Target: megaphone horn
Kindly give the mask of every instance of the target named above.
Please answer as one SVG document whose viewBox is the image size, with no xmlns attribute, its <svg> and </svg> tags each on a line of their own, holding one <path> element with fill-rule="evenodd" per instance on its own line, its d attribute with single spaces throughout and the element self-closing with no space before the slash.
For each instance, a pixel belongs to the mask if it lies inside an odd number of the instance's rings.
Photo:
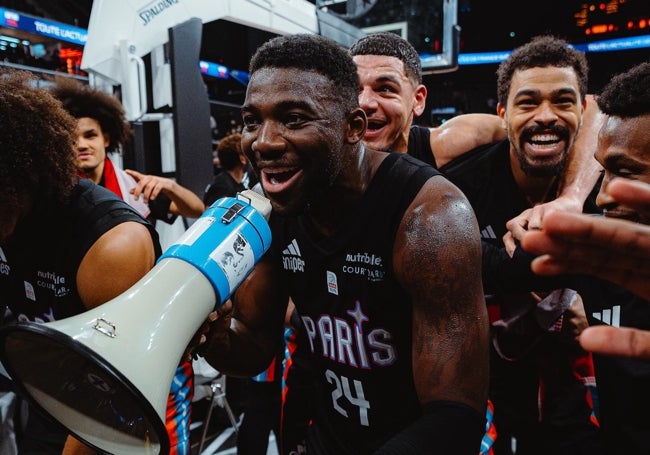
<svg viewBox="0 0 650 455">
<path fill-rule="evenodd" d="M 20 392 L 38 409 L 50 415 L 80 440 L 100 451 L 122 455 L 136 454 L 155 455 L 169 453 L 169 441 L 164 424 L 167 398 L 176 367 L 188 344 L 209 313 L 226 301 L 271 245 L 271 232 L 266 220 L 271 212 L 269 200 L 247 189 L 236 197 L 219 199 L 163 254 L 151 271 L 121 295 L 93 309 L 72 317 L 48 323 L 15 322 L 0 329 L 0 355 L 3 363 Z"/>
</svg>

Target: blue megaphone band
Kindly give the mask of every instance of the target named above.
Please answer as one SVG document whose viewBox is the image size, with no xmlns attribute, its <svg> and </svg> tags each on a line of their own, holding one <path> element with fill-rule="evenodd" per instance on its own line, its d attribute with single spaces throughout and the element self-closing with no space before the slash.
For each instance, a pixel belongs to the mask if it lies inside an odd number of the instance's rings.
<svg viewBox="0 0 650 455">
<path fill-rule="evenodd" d="M 224 303 L 253 269 L 255 265 L 271 245 L 271 230 L 266 220 L 247 200 L 231 197 L 216 200 L 160 258 L 159 262 L 167 258 L 177 258 L 192 264 L 206 276 L 213 286 L 217 295 L 217 307 Z"/>
</svg>

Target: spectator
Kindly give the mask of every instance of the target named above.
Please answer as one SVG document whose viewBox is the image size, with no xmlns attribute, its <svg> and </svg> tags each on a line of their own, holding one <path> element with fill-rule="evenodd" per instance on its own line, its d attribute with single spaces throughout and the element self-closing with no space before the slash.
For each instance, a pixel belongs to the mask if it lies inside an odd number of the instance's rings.
<svg viewBox="0 0 650 455">
<path fill-rule="evenodd" d="M 172 224 L 177 216 L 196 218 L 202 214 L 205 208 L 200 198 L 191 191 L 171 179 L 153 175 L 146 175 L 133 170 L 122 170 L 111 161 L 108 152 L 119 152 L 132 133 L 130 126 L 126 121 L 123 107 L 117 98 L 103 91 L 90 87 L 70 78 L 59 77 L 50 91 L 77 120 L 76 132 L 77 136 L 76 146 L 77 166 L 81 176 L 86 177 L 116 193 L 151 221 L 160 220 Z"/>
<path fill-rule="evenodd" d="M 235 196 L 239 192 L 249 189 L 257 183 L 257 179 L 250 167 L 248 160 L 241 150 L 241 134 L 235 133 L 221 139 L 217 148 L 218 157 L 222 171 L 216 175 L 211 183 L 206 187 L 203 198 L 203 202 L 206 207 L 211 206 L 218 198 Z"/>
</svg>

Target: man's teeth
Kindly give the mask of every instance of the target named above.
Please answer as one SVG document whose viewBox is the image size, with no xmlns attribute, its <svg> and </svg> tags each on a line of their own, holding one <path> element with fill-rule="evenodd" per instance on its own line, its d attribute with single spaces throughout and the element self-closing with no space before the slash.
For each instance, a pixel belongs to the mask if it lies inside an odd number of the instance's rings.
<svg viewBox="0 0 650 455">
<path fill-rule="evenodd" d="M 555 142 L 559 141 L 559 137 L 555 135 L 550 135 L 546 134 L 548 135 L 536 135 L 531 138 L 531 142 L 538 143 L 544 143 Z"/>
</svg>

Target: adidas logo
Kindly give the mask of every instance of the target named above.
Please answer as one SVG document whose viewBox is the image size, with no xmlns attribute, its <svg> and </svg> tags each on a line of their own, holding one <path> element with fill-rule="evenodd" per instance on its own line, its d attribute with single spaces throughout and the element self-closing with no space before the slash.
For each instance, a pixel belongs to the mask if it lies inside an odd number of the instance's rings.
<svg viewBox="0 0 650 455">
<path fill-rule="evenodd" d="M 487 227 L 481 230 L 481 238 L 486 239 L 497 239 L 497 237 L 490 224 Z"/>
<path fill-rule="evenodd" d="M 620 313 L 621 309 L 620 305 L 616 305 L 609 309 L 603 309 L 602 312 L 593 312 L 592 314 L 593 318 L 613 327 L 620 327 Z"/>
<path fill-rule="evenodd" d="M 286 270 L 289 270 L 295 273 L 296 271 L 304 272 L 304 268 L 305 262 L 301 257 L 300 249 L 297 243 L 296 239 L 293 239 L 289 245 L 282 251 L 283 268 Z"/>
<path fill-rule="evenodd" d="M 299 247 L 296 240 L 297 239 L 293 239 L 289 245 L 283 250 L 283 255 L 301 256 Z"/>
</svg>

